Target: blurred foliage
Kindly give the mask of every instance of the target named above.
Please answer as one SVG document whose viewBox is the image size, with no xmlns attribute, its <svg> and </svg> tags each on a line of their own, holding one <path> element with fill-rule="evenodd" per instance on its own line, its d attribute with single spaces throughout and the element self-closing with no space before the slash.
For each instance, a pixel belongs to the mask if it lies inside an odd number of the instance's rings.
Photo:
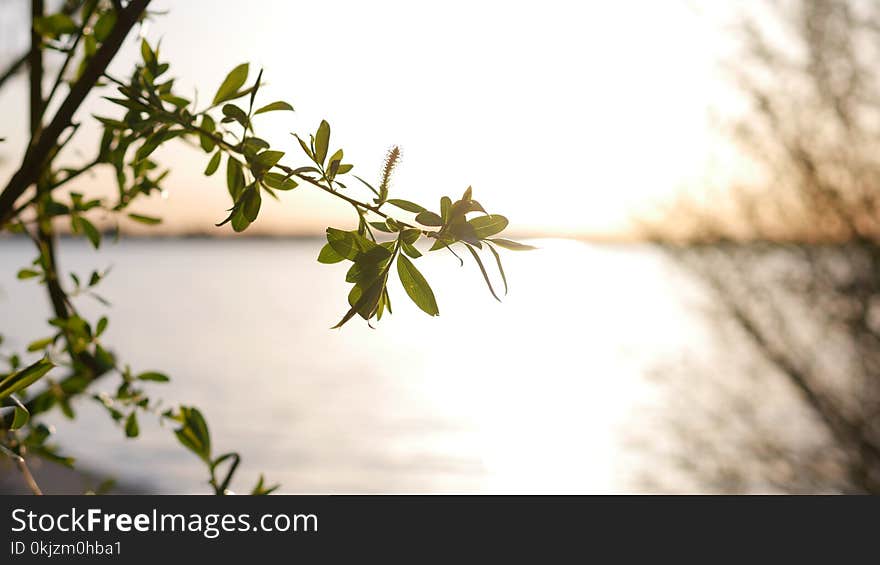
<svg viewBox="0 0 880 565">
<path fill-rule="evenodd" d="M 737 48 L 726 65 L 743 101 L 743 110 L 721 125 L 742 155 L 750 157 L 760 174 L 748 184 L 725 186 L 710 206 L 686 202 L 672 210 L 666 225 L 655 226 L 654 234 L 669 252 L 711 290 L 711 323 L 718 332 L 721 360 L 693 376 L 694 362 L 676 368 L 678 384 L 673 384 L 669 401 L 679 444 L 672 455 L 680 468 L 703 488 L 727 492 L 880 493 L 880 215 L 880 80 L 874 66 L 880 51 L 880 3 L 849 0 L 792 0 L 743 6 L 733 28 Z M 688 226 L 686 244 L 670 245 L 667 227 Z"/>
</svg>

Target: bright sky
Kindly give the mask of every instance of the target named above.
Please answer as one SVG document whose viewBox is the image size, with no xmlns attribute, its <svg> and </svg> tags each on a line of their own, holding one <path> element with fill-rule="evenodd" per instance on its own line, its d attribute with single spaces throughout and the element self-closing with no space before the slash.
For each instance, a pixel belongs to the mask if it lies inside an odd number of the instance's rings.
<svg viewBox="0 0 880 565">
<path fill-rule="evenodd" d="M 509 216 L 512 230 L 563 235 L 592 235 L 625 232 L 629 219 L 697 181 L 704 171 L 712 139 L 705 115 L 721 87 L 714 64 L 715 29 L 682 0 L 497 2 L 452 0 L 438 4 L 397 1 L 337 2 L 157 0 L 152 8 L 169 12 L 156 18 L 144 32 L 152 42 L 162 39 L 161 58 L 170 62 L 181 93 L 191 93 L 198 84 L 200 100 L 208 101 L 227 72 L 239 62 L 251 61 L 254 72 L 264 66 L 263 102 L 286 99 L 296 107 L 296 113 L 270 113 L 257 123 L 257 133 L 286 150 L 301 164 L 290 130 L 308 134 L 324 117 L 332 125 L 331 149 L 342 145 L 357 174 L 375 180 L 388 145 L 399 144 L 405 155 L 392 189 L 396 196 L 435 206 L 441 195 L 458 196 L 469 184 L 486 209 Z M 156 154 L 171 170 L 167 197 L 142 204 L 136 210 L 166 217 L 165 229 L 211 231 L 229 204 L 222 176 L 204 178 L 205 155 L 180 144 Z M 284 195 L 281 204 L 266 204 L 256 227 L 262 231 L 315 232 L 350 218 L 350 207 L 306 187 Z M 0 95 L 5 118 L 0 133 L 10 139 L 1 152 L 0 179 L 9 178 L 13 151 L 24 139 L 26 112 L 9 112 L 25 105 L 25 80 L 18 80 L 14 91 Z M 111 68 L 122 77 L 138 55 L 132 39 Z M 95 127 L 73 148 L 86 158 L 96 151 L 99 132 Z M 116 113 L 114 106 L 92 99 L 81 115 Z M 7 0 L 1 4 L 5 17 L 28 9 L 24 0 Z M 97 175 L 79 189 L 112 187 L 109 176 Z"/>
</svg>

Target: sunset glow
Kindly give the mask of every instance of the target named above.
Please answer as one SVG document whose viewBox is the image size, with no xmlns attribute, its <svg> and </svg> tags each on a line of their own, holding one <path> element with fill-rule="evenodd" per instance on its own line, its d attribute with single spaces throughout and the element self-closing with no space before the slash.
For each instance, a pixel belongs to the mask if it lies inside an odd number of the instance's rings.
<svg viewBox="0 0 880 565">
<path fill-rule="evenodd" d="M 246 24 L 259 33 L 232 33 L 240 23 L 230 2 L 159 2 L 155 9 L 169 11 L 143 30 L 150 41 L 161 41 L 162 55 L 174 60 L 182 92 L 194 90 L 193 84 L 216 86 L 234 62 L 251 61 L 253 69 L 266 68 L 264 98 L 292 100 L 296 114 L 270 114 L 256 121 L 260 135 L 285 148 L 292 163 L 303 162 L 291 133 L 313 131 L 320 119 L 327 119 L 359 175 L 375 180 L 386 147 L 398 143 L 405 155 L 394 183 L 401 196 L 432 203 L 442 194 L 458 194 L 472 184 L 476 197 L 512 219 L 513 231 L 559 235 L 626 235 L 631 218 L 701 178 L 709 152 L 708 104 L 721 84 L 713 69 L 713 40 L 702 17 L 678 2 L 555 3 L 548 4 L 451 2 L 431 11 L 406 2 L 346 3 L 345 8 L 315 3 L 264 2 Z M 229 197 L 202 175 L 206 157 L 180 144 L 156 154 L 172 171 L 165 198 L 154 197 L 142 210 L 167 218 L 160 231 L 219 233 L 211 224 L 221 220 Z M 270 203 L 254 233 L 317 233 L 348 211 L 337 202 L 306 189 L 285 195 L 281 204 Z M 3 151 L 20 150 L 26 127 L 23 115 L 3 127 L 9 142 Z M 86 155 L 100 136 L 95 127 L 70 149 L 72 155 Z M 138 53 L 132 38 L 112 68 L 124 73 Z M 111 104 L 95 99 L 79 115 L 119 113 Z M 313 22 L 330 20 L 344 42 L 330 41 Z M 80 183 L 112 190 L 113 179 L 106 171 Z M 0 100 L 5 106 L 26 95 L 24 80 Z M 190 28 L 205 8 L 213 14 L 197 31 Z M 210 93 L 199 93 L 202 106 Z M 9 175 L 8 162 L 0 171 Z"/>
</svg>

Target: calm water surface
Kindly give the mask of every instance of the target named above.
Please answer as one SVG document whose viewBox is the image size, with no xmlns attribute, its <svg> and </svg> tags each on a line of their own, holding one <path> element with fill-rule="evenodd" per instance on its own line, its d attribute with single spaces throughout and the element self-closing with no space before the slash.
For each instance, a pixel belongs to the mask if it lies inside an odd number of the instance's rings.
<svg viewBox="0 0 880 565">
<path fill-rule="evenodd" d="M 329 329 L 347 308 L 343 266 L 316 264 L 319 240 L 168 240 L 127 240 L 96 252 L 78 240 L 61 242 L 62 267 L 86 277 L 95 268 L 114 267 L 101 292 L 113 303 L 109 311 L 88 297 L 77 300 L 93 320 L 105 312 L 111 320 L 103 341 L 136 371 L 155 369 L 172 376 L 171 384 L 151 386 L 154 396 L 200 406 L 208 419 L 216 452 L 238 450 L 244 459 L 236 487 L 245 491 L 261 471 L 289 492 L 615 492 L 635 489 L 627 439 L 655 398 L 645 373 L 656 362 L 699 347 L 705 333 L 690 301 L 697 293 L 666 258 L 648 247 L 595 245 L 563 240 L 538 241 L 541 251 L 505 254 L 510 293 L 502 305 L 492 300 L 475 266 L 460 267 L 450 254 L 437 254 L 417 262 L 436 292 L 442 316 L 430 319 L 409 302 L 399 287 L 392 287 L 394 314 L 372 329 L 354 321 L 338 331 Z M 177 444 L 172 432 L 141 418 L 142 437 L 130 441 L 92 401 L 81 401 L 73 425 L 53 414 L 59 444 L 83 464 L 145 487 L 173 493 L 205 490 L 202 464 Z M 22 350 L 30 340 L 47 335 L 48 304 L 36 282 L 15 280 L 15 271 L 34 257 L 30 245 L 24 240 L 0 240 L 0 327 L 9 348 Z M 98 388 L 111 390 L 114 376 Z"/>
</svg>

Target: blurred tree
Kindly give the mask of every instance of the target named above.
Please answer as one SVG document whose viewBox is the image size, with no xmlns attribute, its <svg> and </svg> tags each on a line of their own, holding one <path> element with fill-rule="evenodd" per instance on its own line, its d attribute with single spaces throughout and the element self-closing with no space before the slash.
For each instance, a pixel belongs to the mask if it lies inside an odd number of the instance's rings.
<svg viewBox="0 0 880 565">
<path fill-rule="evenodd" d="M 401 155 L 397 147 L 390 150 L 376 187 L 351 173 L 353 165 L 344 162 L 343 149 L 331 150 L 330 124 L 323 120 L 314 133 L 298 138 L 306 163 L 298 166 L 285 164 L 285 155 L 256 134 L 252 117 L 269 112 L 292 112 L 294 106 L 284 101 L 256 104 L 263 71 L 252 79 L 248 63 L 238 65 L 225 77 L 208 106 L 198 110 L 193 101 L 178 94 L 157 46 L 141 41 L 141 61 L 124 80 L 106 71 L 131 30 L 147 17 L 149 0 L 66 0 L 56 12 L 47 11 L 43 0 L 31 0 L 31 48 L 0 73 L 0 88 L 21 70 L 28 69 L 30 138 L 19 166 L 0 193 L 0 230 L 28 236 L 38 252 L 32 264 L 18 270 L 18 278 L 44 284 L 54 313 L 49 321 L 50 335 L 32 342 L 25 353 L 8 353 L 9 370 L 0 374 L 0 452 L 14 459 L 33 492 L 40 493 L 24 459 L 29 453 L 70 464 L 49 442 L 50 430 L 38 417 L 54 407 L 74 418 L 73 398 L 88 397 L 99 403 L 130 439 L 139 435 L 138 415 L 151 414 L 174 425 L 179 442 L 205 462 L 213 491 L 225 494 L 240 462 L 237 452 L 216 455 L 206 421 L 198 409 L 187 405 L 163 410 L 144 385 L 169 381 L 165 373 L 132 370 L 100 341 L 109 319 L 85 320 L 75 305 L 80 296 L 102 299 L 95 291 L 107 272 L 64 276 L 57 259 L 56 232 L 61 223 L 99 249 L 106 228 L 92 223 L 97 210 L 112 217 L 118 234 L 120 216 L 151 226 L 162 221 L 131 210 L 141 198 L 160 190 L 166 174 L 150 156 L 164 143 L 184 141 L 208 154 L 205 175 L 212 176 L 225 162 L 225 180 L 231 203 L 227 217 L 216 225 L 242 232 L 258 219 L 262 198 L 305 185 L 324 192 L 351 207 L 358 227 L 353 230 L 327 228 L 327 241 L 318 258 L 321 263 L 351 262 L 345 280 L 353 284 L 346 311 L 335 328 L 358 315 L 369 322 L 392 310 L 387 284 L 393 265 L 409 299 L 431 316 L 440 314 L 433 291 L 413 262 L 423 254 L 415 245 L 421 239 L 431 240 L 430 250 L 462 248 L 475 260 L 493 296 L 497 296 L 479 252 L 488 248 L 507 287 L 497 247 L 518 250 L 530 247 L 497 236 L 509 223 L 503 216 L 487 213 L 468 187 L 458 200 L 443 196 L 438 212 L 402 199 L 390 198 L 391 175 Z M 58 165 L 67 155 L 64 150 L 84 124 L 73 120 L 85 98 L 98 88 L 109 95 L 104 97 L 120 107 L 122 115 L 96 118 L 104 133 L 93 158 L 84 163 Z M 99 166 L 114 170 L 119 190 L 114 201 L 73 191 L 63 196 L 56 190 Z M 93 385 L 111 374 L 119 378 L 114 391 L 97 392 Z M 46 93 L 46 60 L 50 56 L 59 63 Z M 364 200 L 346 186 L 352 178 L 371 200 Z M 252 492 L 263 495 L 274 490 L 261 479 Z M 44 357 L 30 364 L 22 363 L 23 355 L 41 353 Z M 388 206 L 410 217 L 393 217 Z M 68 373 L 59 376 L 57 367 L 64 367 Z"/>
<path fill-rule="evenodd" d="M 689 224 L 688 244 L 670 244 L 662 225 L 652 227 L 652 236 L 711 288 L 723 361 L 694 375 L 694 363 L 686 363 L 679 378 L 672 379 L 673 426 L 680 440 L 671 450 L 681 469 L 701 486 L 724 491 L 754 491 L 880 493 L 880 74 L 876 70 L 880 46 L 880 2 L 855 0 L 780 0 L 761 3 L 741 12 L 735 29 L 740 48 L 729 67 L 749 109 L 729 123 L 728 133 L 755 163 L 762 181 L 725 189 L 712 208 L 686 203 L 672 212 L 674 222 Z"/>
</svg>

